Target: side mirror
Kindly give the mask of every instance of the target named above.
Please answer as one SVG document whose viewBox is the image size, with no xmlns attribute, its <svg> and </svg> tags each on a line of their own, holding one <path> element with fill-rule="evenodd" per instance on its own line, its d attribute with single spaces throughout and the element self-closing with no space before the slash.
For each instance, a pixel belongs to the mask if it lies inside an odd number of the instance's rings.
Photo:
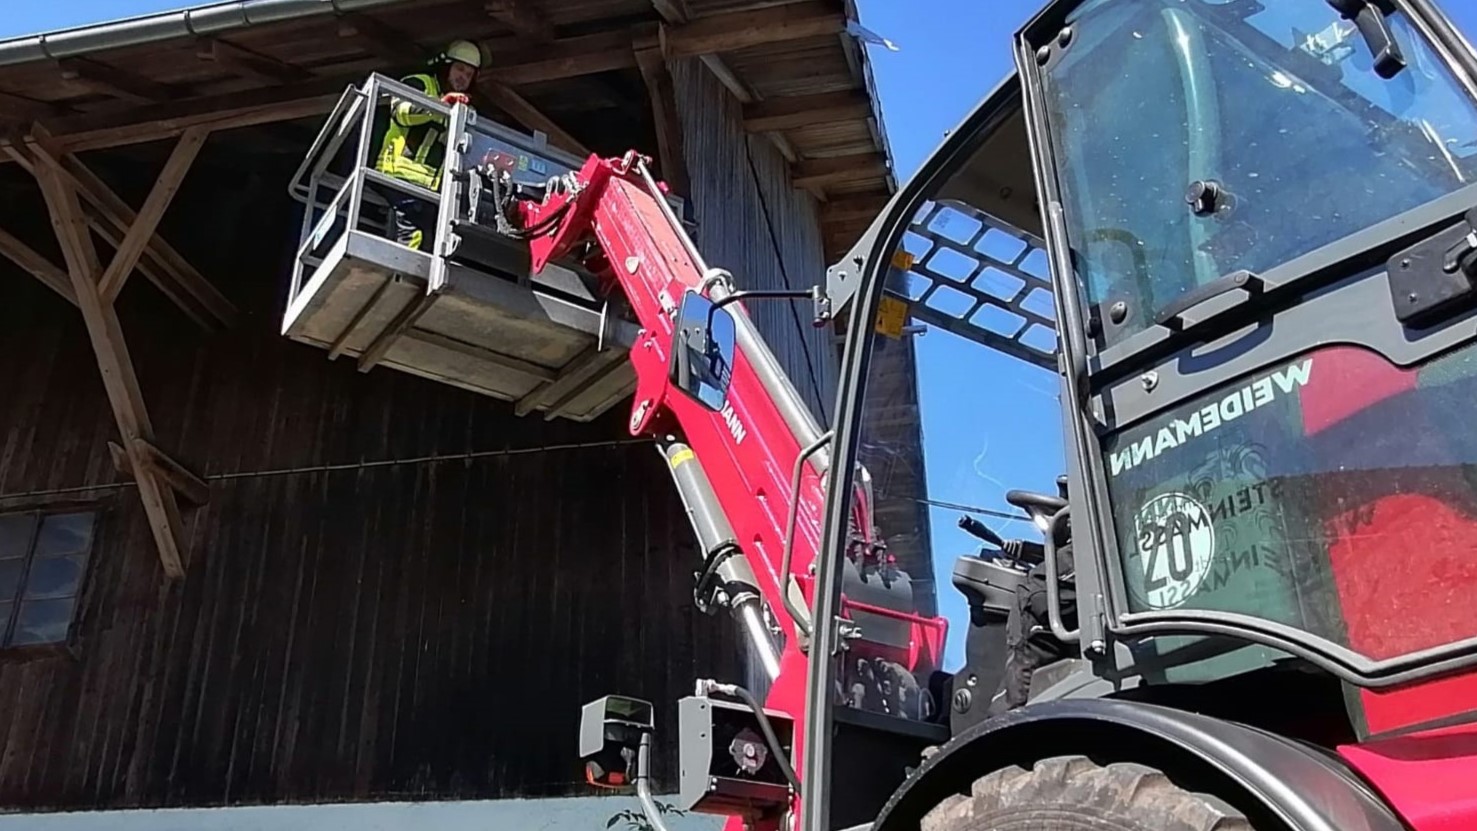
<svg viewBox="0 0 1477 831">
<path fill-rule="evenodd" d="M 586 780 L 593 786 L 615 789 L 625 789 L 635 784 L 638 753 L 643 736 L 648 736 L 654 730 L 653 707 L 648 701 L 621 696 L 605 696 L 582 707 L 579 738 L 579 754 L 585 766 Z"/>
<path fill-rule="evenodd" d="M 672 382 L 685 393 L 714 411 L 720 410 L 726 401 L 735 351 L 735 323 L 729 311 L 715 305 L 713 301 L 693 291 L 687 291 L 679 312 L 670 377 Z"/>
</svg>

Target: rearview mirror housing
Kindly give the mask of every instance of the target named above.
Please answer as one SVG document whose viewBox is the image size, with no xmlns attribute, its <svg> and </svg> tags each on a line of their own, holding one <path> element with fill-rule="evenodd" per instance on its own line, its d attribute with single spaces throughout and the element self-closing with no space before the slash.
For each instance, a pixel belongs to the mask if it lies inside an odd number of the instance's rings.
<svg viewBox="0 0 1477 831">
<path fill-rule="evenodd" d="M 713 411 L 721 410 L 726 401 L 735 352 L 735 322 L 730 312 L 699 293 L 689 290 L 684 295 L 678 317 L 670 370 L 670 381 L 689 396 Z"/>
</svg>

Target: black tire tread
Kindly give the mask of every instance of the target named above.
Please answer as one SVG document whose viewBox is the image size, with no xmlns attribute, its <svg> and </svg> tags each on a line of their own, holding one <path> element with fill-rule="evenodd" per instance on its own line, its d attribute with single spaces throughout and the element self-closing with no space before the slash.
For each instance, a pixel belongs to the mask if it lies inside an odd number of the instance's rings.
<svg viewBox="0 0 1477 831">
<path fill-rule="evenodd" d="M 1082 808 L 1085 814 L 1100 816 L 1108 815 L 1150 828 L 1178 831 L 1255 831 L 1247 818 L 1224 800 L 1209 794 L 1192 792 L 1178 787 L 1161 771 L 1135 763 L 1113 763 L 1102 767 L 1084 756 L 1063 756 L 1040 760 L 1028 771 L 1016 765 L 998 769 L 973 782 L 969 793 L 951 796 L 932 809 L 920 822 L 922 831 L 984 831 L 990 826 L 976 824 L 994 815 L 1027 809 Z"/>
</svg>

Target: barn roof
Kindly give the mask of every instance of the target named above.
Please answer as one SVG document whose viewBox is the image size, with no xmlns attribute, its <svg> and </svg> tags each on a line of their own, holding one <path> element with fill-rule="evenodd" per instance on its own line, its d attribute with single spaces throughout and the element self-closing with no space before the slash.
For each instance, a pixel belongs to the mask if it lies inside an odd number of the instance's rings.
<svg viewBox="0 0 1477 831">
<path fill-rule="evenodd" d="M 791 162 L 793 183 L 825 202 L 821 211 L 828 255 L 844 253 L 895 187 L 865 51 L 849 30 L 857 18 L 853 0 L 235 0 L 0 41 L 0 126 L 7 130 L 6 144 L 26 140 L 38 123 L 59 151 L 80 152 L 175 138 L 194 125 L 219 130 L 320 118 L 348 85 L 375 71 L 412 66 L 452 37 L 474 39 L 482 45 L 491 65 L 474 101 L 479 110 L 548 134 L 552 141 L 577 150 L 623 151 L 603 143 L 602 128 L 616 110 L 645 113 L 652 107 L 650 57 L 697 58 L 742 102 L 747 130 L 767 136 Z"/>
</svg>

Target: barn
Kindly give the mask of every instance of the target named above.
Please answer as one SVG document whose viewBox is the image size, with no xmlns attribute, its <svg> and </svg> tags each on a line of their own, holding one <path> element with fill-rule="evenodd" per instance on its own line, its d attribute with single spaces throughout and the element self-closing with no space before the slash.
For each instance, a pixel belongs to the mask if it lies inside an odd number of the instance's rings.
<svg viewBox="0 0 1477 831">
<path fill-rule="evenodd" d="M 697 546 L 656 451 L 629 436 L 620 394 L 574 413 L 557 392 L 566 367 L 482 354 L 528 383 L 517 400 L 450 385 L 351 349 L 345 355 L 282 334 L 307 210 L 290 185 L 346 90 L 376 73 L 401 78 L 456 37 L 476 41 L 486 58 L 471 100 L 480 115 L 533 143 L 576 157 L 644 152 L 687 207 L 700 248 L 748 288 L 807 288 L 856 238 L 895 188 L 854 4 L 838 0 L 238 0 L 0 42 L 0 375 L 7 387 L 0 399 L 0 811 L 23 812 L 569 797 L 587 793 L 573 751 L 579 704 L 615 690 L 658 701 L 669 724 L 693 677 L 743 673 L 737 636 L 726 619 L 697 614 L 691 595 Z M 787 303 L 756 305 L 750 313 L 821 423 L 829 422 L 838 361 L 835 333 L 812 329 Z M 669 786 L 676 769 L 668 746 L 658 770 Z"/>
</svg>

